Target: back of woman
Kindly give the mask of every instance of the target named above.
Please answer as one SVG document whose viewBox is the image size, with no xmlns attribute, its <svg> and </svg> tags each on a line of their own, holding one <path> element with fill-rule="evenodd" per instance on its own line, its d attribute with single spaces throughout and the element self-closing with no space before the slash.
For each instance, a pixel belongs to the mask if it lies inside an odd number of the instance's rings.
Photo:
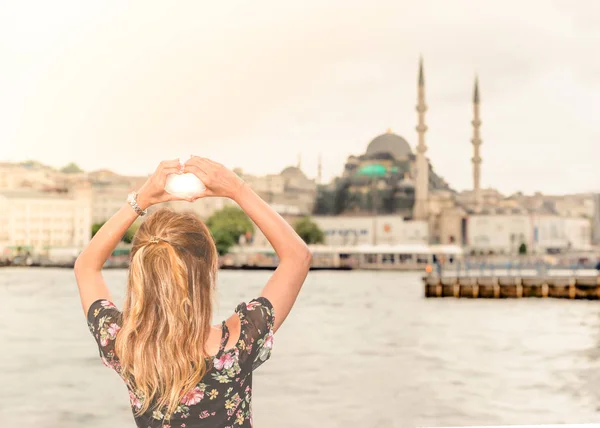
<svg viewBox="0 0 600 428">
<path fill-rule="evenodd" d="M 290 311 L 310 266 L 310 255 L 306 247 L 289 226 L 232 173 L 220 165 L 208 160 L 193 158 L 183 169 L 163 163 L 136 196 L 132 195 L 128 203 L 104 225 L 78 259 L 75 271 L 89 328 L 97 343 L 102 362 L 122 378 L 128 390 L 135 421 L 138 427 L 219 427 L 252 426 L 252 372 L 270 357 L 274 333 Z M 126 295 L 122 311 L 113 303 L 101 274 L 102 265 L 124 232 L 138 215 L 145 215 L 145 207 L 174 197 L 164 193 L 164 181 L 169 174 L 184 171 L 198 175 L 207 187 L 205 193 L 196 197 L 216 195 L 231 197 L 243 208 L 271 241 L 280 258 L 280 264 L 261 294 L 232 308 L 232 315 L 217 326 L 212 325 L 218 258 L 216 247 L 208 228 L 192 214 L 161 209 L 152 214 L 142 223 L 133 240 Z"/>
</svg>

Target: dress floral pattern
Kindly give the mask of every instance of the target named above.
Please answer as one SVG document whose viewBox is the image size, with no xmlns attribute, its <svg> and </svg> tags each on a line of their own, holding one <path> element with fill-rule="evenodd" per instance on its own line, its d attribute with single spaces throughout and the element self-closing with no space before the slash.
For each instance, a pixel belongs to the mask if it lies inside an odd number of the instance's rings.
<svg viewBox="0 0 600 428">
<path fill-rule="evenodd" d="M 270 357 L 273 341 L 274 310 L 269 300 L 263 297 L 259 297 L 247 303 L 240 303 L 235 310 L 241 321 L 240 337 L 234 347 L 224 350 L 230 334 L 225 322 L 221 323 L 223 333 L 219 352 L 214 356 L 210 357 L 211 367 L 196 387 L 185 394 L 171 419 L 167 421 L 160 410 L 151 410 L 140 416 L 134 416 L 137 426 L 143 428 L 195 428 L 208 427 L 215 428 L 252 427 L 252 372 Z M 98 345 L 100 357 L 104 365 L 121 375 L 120 363 L 114 352 L 115 340 L 120 330 L 122 322 L 122 314 L 113 303 L 107 300 L 98 300 L 91 305 L 88 314 L 88 326 Z M 128 388 L 132 412 L 142 407 L 143 399 L 131 386 L 126 379 L 122 378 Z"/>
</svg>

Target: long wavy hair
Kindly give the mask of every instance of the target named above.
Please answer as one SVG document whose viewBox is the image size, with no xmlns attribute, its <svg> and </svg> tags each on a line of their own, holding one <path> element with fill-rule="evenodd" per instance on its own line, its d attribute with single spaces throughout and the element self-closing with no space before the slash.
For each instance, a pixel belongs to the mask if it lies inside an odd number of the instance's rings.
<svg viewBox="0 0 600 428">
<path fill-rule="evenodd" d="M 160 209 L 148 216 L 136 233 L 133 239 L 127 289 L 123 312 L 122 327 L 116 339 L 115 350 L 121 366 L 120 374 L 134 392 L 138 404 L 136 414 L 140 415 L 149 410 L 160 410 L 167 421 L 175 411 L 186 393 L 195 387 L 209 368 L 205 346 L 209 336 L 213 311 L 213 301 L 218 262 L 216 246 L 206 225 L 191 213 L 177 213 L 167 209 Z"/>
</svg>

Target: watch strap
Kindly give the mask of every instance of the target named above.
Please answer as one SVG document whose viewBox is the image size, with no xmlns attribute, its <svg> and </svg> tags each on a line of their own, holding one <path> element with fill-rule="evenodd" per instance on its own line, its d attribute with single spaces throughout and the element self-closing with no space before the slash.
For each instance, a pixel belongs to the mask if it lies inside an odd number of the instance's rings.
<svg viewBox="0 0 600 428">
<path fill-rule="evenodd" d="M 137 200 L 137 196 L 138 196 L 137 192 L 133 192 L 129 194 L 128 198 L 128 202 L 129 204 L 132 208 L 139 216 L 143 216 L 147 214 L 147 210 L 144 210 L 138 205 Z"/>
</svg>

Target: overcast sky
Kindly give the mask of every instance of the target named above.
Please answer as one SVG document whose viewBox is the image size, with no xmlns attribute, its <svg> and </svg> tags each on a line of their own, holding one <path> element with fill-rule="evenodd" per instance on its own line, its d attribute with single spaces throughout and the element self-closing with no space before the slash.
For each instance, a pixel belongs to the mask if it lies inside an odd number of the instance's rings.
<svg viewBox="0 0 600 428">
<path fill-rule="evenodd" d="M 371 139 L 390 128 L 416 146 L 416 82 L 419 55 L 423 55 L 425 65 L 429 156 L 436 171 L 458 190 L 472 187 L 471 154 L 472 89 L 475 73 L 479 75 L 482 105 L 482 184 L 507 193 L 540 191 L 556 194 L 600 189 L 600 5 L 593 1 L 373 0 L 231 1 L 219 2 L 4 2 L 0 3 L 0 160 L 17 161 L 33 158 L 57 167 L 74 160 L 85 169 L 109 168 L 124 174 L 148 174 L 160 160 L 194 153 L 252 173 L 275 173 L 296 162 L 302 152 L 302 167 L 309 176 L 316 176 L 318 155 L 322 153 L 324 179 L 341 174 L 348 154 L 362 155 Z"/>
</svg>

